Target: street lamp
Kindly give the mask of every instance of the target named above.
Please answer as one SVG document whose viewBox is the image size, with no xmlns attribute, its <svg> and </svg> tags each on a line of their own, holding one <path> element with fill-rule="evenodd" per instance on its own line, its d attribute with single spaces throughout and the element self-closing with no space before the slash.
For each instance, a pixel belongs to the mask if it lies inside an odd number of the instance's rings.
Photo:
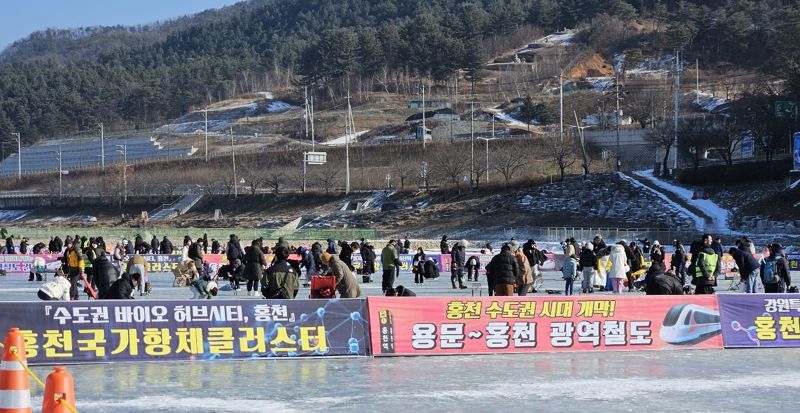
<svg viewBox="0 0 800 413">
<path fill-rule="evenodd" d="M 102 122 L 101 121 L 98 125 L 100 129 L 101 135 L 101 167 L 103 171 L 105 168 L 105 162 L 104 141 L 104 126 Z"/>
<path fill-rule="evenodd" d="M 236 178 L 236 171 L 235 154 L 234 139 L 232 131 L 232 126 L 229 130 L 231 141 L 231 147 L 232 165 L 233 179 L 234 193 L 234 197 L 238 199 L 238 186 Z"/>
<path fill-rule="evenodd" d="M 480 137 L 477 139 L 484 140 L 486 144 L 486 181 L 488 184 L 489 180 L 489 141 L 495 140 L 498 138 L 491 137 L 493 138 L 488 138 Z"/>
<path fill-rule="evenodd" d="M 208 114 L 208 110 L 207 105 L 204 109 L 204 116 L 205 126 L 204 130 L 205 138 L 205 162 L 208 163 Z"/>
<path fill-rule="evenodd" d="M 57 157 L 59 165 L 58 169 L 59 181 L 59 199 L 63 198 L 62 197 L 62 176 L 63 172 L 62 161 L 62 147 L 60 143 Z"/>
<path fill-rule="evenodd" d="M 18 161 L 18 179 L 21 180 L 21 138 L 20 133 L 11 133 L 12 136 L 16 136 L 16 138 L 18 145 L 18 151 L 17 155 Z"/>
<path fill-rule="evenodd" d="M 116 145 L 117 149 L 117 153 L 122 154 L 123 156 L 123 193 L 122 202 L 127 204 L 127 145 L 126 144 L 122 145 Z"/>
</svg>

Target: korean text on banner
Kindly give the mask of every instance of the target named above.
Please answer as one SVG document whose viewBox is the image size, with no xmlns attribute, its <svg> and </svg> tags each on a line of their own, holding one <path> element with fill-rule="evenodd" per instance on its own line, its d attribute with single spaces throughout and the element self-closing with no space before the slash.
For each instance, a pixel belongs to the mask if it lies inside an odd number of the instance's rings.
<svg viewBox="0 0 800 413">
<path fill-rule="evenodd" d="M 724 347 L 800 347 L 800 298 L 795 294 L 720 294 L 718 298 L 719 302 L 723 329 Z"/>
<path fill-rule="evenodd" d="M 0 302 L 0 332 L 18 326 L 25 337 L 27 357 L 29 364 L 76 363 L 146 360 L 217 359 L 321 356 L 365 356 L 369 354 L 368 326 L 365 310 L 365 300 L 281 300 L 259 301 L 171 301 L 131 301 L 61 302 Z"/>
<path fill-rule="evenodd" d="M 561 297 L 409 298 L 369 297 L 368 302 L 371 324 L 372 349 L 375 356 L 388 355 L 499 353 L 550 351 L 619 350 L 655 350 L 697 348 L 722 348 L 719 317 L 716 296 L 660 296 L 656 297 L 617 297 L 579 298 Z"/>
</svg>

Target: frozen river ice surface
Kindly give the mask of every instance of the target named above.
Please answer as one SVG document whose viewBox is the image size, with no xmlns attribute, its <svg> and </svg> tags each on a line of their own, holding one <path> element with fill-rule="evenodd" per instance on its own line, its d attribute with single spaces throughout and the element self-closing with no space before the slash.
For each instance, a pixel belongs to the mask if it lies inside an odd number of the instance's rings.
<svg viewBox="0 0 800 413">
<path fill-rule="evenodd" d="M 798 412 L 795 396 L 800 388 L 800 358 L 797 351 L 788 349 L 761 349 L 757 350 L 699 350 L 651 352 L 551 353 L 516 355 L 337 359 L 208 361 L 69 366 L 76 383 L 77 406 L 82 413 L 129 412 L 401 412 L 488 412 L 493 411 L 572 412 Z M 34 371 L 44 376 L 50 368 L 35 366 Z M 35 393 L 34 406 L 41 404 L 41 393 Z"/>
</svg>

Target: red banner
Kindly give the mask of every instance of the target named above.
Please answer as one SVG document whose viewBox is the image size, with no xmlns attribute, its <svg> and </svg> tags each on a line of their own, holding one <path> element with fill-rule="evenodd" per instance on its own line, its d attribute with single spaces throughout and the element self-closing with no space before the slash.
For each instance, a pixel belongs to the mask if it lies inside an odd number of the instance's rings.
<svg viewBox="0 0 800 413">
<path fill-rule="evenodd" d="M 368 305 L 370 316 L 372 348 L 375 356 L 394 355 L 509 353 L 553 351 L 630 350 L 656 350 L 698 348 L 722 348 L 721 328 L 716 296 L 676 296 L 622 297 L 522 297 L 444 298 L 368 297 Z"/>
</svg>

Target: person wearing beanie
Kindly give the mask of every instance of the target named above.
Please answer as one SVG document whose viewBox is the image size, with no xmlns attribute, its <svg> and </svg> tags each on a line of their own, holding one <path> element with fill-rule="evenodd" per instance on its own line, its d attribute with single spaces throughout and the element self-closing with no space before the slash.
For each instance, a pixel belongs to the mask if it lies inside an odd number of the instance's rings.
<svg viewBox="0 0 800 413">
<path fill-rule="evenodd" d="M 267 270 L 261 281 L 261 291 L 265 298 L 270 299 L 294 299 L 299 289 L 299 273 L 288 263 L 289 249 L 283 246 L 278 246 L 275 250 L 275 258 L 276 262 Z"/>
</svg>

